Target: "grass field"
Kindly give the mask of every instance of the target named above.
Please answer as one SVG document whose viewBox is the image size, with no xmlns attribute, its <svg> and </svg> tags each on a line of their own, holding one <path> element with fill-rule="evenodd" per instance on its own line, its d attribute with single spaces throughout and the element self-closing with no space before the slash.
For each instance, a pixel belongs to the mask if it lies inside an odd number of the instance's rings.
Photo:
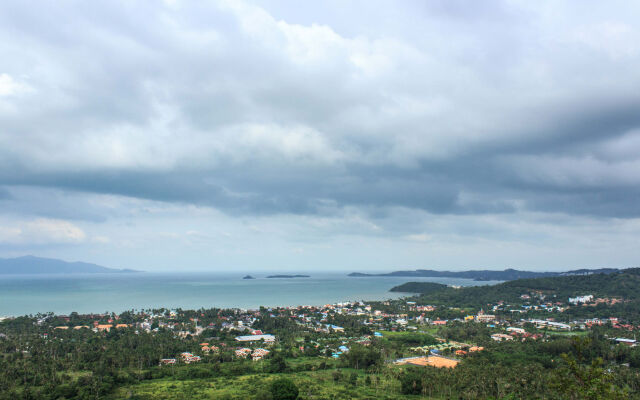
<svg viewBox="0 0 640 400">
<path fill-rule="evenodd" d="M 586 336 L 590 333 L 587 331 L 555 331 L 549 330 L 546 332 L 548 335 L 565 336 Z"/>
<path fill-rule="evenodd" d="M 110 398 L 115 399 L 223 399 L 268 399 L 269 384 L 281 374 L 256 374 L 245 376 L 187 380 L 181 381 L 169 379 L 161 379 L 143 382 L 139 384 L 126 386 L 117 390 Z M 337 382 L 334 378 L 335 370 L 312 371 L 282 374 L 295 382 L 299 389 L 301 399 L 395 399 L 420 398 L 400 394 L 398 381 L 391 376 L 394 372 L 390 370 L 379 374 L 369 374 L 371 384 L 365 384 L 366 374 L 362 371 L 358 371 L 351 369 L 340 369 L 342 377 Z M 350 378 L 353 373 L 358 376 L 354 386 Z"/>
<path fill-rule="evenodd" d="M 382 337 L 390 338 L 409 335 L 414 335 L 417 333 L 424 333 L 428 334 L 432 336 L 436 336 L 438 327 L 420 327 L 422 328 L 418 331 L 378 331 L 384 336 Z"/>
</svg>

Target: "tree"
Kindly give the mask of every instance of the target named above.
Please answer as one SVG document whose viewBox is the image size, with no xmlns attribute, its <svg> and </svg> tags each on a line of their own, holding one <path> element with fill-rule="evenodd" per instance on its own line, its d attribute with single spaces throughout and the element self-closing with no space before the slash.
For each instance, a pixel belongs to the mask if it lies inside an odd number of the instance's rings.
<svg viewBox="0 0 640 400">
<path fill-rule="evenodd" d="M 418 395 L 422 393 L 423 386 L 421 376 L 414 368 L 408 369 L 401 374 L 399 378 L 401 385 L 401 390 L 403 394 L 411 394 Z"/>
<path fill-rule="evenodd" d="M 352 386 L 356 386 L 357 384 L 357 373 L 353 372 L 350 376 L 349 378 L 349 382 Z"/>
<path fill-rule="evenodd" d="M 270 361 L 269 367 L 269 371 L 273 373 L 279 373 L 284 372 L 287 368 L 286 360 L 282 354 L 278 352 L 274 354 Z"/>
<path fill-rule="evenodd" d="M 595 400 L 604 399 L 623 399 L 627 398 L 623 392 L 614 386 L 612 376 L 602 368 L 603 364 L 602 358 L 596 358 L 592 360 L 590 364 L 585 363 L 585 352 L 591 344 L 589 338 L 582 339 L 578 338 L 574 338 L 573 343 L 575 354 L 562 354 L 564 365 L 556 371 L 554 385 L 557 391 L 561 394 L 563 398 L 572 399 L 591 399 Z"/>
<path fill-rule="evenodd" d="M 290 379 L 283 377 L 277 379 L 272 382 L 270 389 L 272 396 L 274 400 L 295 400 L 298 398 L 299 392 L 297 387 L 294 382 Z"/>
</svg>

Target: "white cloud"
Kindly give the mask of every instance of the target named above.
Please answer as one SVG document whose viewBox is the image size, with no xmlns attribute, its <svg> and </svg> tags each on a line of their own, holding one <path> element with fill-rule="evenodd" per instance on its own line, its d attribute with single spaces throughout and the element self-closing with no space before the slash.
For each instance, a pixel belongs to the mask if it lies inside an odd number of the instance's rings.
<svg viewBox="0 0 640 400">
<path fill-rule="evenodd" d="M 0 97 L 5 96 L 11 96 L 22 92 L 29 91 L 29 86 L 23 83 L 16 81 L 13 77 L 6 73 L 0 73 Z"/>
<path fill-rule="evenodd" d="M 419 234 L 413 234 L 405 236 L 406 239 L 411 241 L 420 242 L 427 242 L 431 240 L 432 236 L 425 233 L 421 233 Z"/>
<path fill-rule="evenodd" d="M 33 245 L 56 244 L 63 244 L 80 243 L 84 242 L 87 236 L 82 229 L 70 222 L 62 220 L 40 218 L 29 221 L 21 221 L 5 222 L 0 225 L 0 242 L 8 244 Z"/>
<path fill-rule="evenodd" d="M 425 241 L 444 258 L 462 260 L 461 246 L 475 246 L 474 256 L 493 256 L 495 246 L 522 245 L 532 255 L 558 250 L 545 235 L 589 243 L 588 236 L 549 216 L 550 210 L 597 228 L 599 239 L 620 240 L 618 233 L 603 226 L 621 216 L 636 218 L 640 145 L 638 106 L 640 50 L 637 26 L 640 10 L 633 2 L 594 3 L 577 14 L 571 3 L 508 1 L 479 5 L 455 2 L 350 2 L 307 4 L 303 7 L 238 1 L 141 3 L 97 2 L 87 9 L 66 4 L 36 7 L 10 0 L 0 15 L 0 36 L 13 38 L 0 43 L 0 186 L 0 217 L 0 241 L 18 246 L 49 243 L 68 244 L 109 257 L 127 247 L 139 261 L 144 253 L 163 263 L 165 253 L 203 264 L 211 252 L 242 252 L 262 261 L 302 240 L 306 256 L 328 259 L 327 243 L 377 263 L 376 254 L 394 255 L 410 248 L 418 261 Z M 585 188 L 596 195 L 566 197 Z M 582 215 L 599 215 L 603 221 L 583 219 Z"/>
</svg>

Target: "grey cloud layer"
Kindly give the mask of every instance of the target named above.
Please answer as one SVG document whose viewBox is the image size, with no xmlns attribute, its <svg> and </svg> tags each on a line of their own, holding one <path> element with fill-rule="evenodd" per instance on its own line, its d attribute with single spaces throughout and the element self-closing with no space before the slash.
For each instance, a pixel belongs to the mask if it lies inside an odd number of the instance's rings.
<svg viewBox="0 0 640 400">
<path fill-rule="evenodd" d="M 252 5 L 233 1 L 196 4 L 167 3 L 70 2 L 40 5 L 40 10 L 22 2 L 8 2 L 0 16 L 0 45 L 0 167 L 0 201 L 9 201 L 13 187 L 44 187 L 210 206 L 234 214 L 330 214 L 346 207 L 360 207 L 374 213 L 389 207 L 404 207 L 439 214 L 474 214 L 542 211 L 627 218 L 640 216 L 640 68 L 640 9 L 625 1 L 602 9 L 595 3 L 567 21 L 574 9 L 561 2 L 533 7 L 527 2 L 492 2 L 482 7 L 463 2 L 408 3 L 402 6 L 351 4 L 339 12 L 328 9 L 315 20 L 312 10 L 280 10 L 281 4 Z M 66 218 L 63 206 L 41 207 L 34 202 L 29 209 Z M 91 212 L 79 218 L 97 219 Z"/>
</svg>

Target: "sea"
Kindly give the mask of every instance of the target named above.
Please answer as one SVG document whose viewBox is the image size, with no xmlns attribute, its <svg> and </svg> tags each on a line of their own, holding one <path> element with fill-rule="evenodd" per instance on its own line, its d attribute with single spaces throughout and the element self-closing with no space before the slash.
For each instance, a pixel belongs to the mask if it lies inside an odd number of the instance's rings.
<svg viewBox="0 0 640 400">
<path fill-rule="evenodd" d="M 486 285 L 500 283 L 496 281 L 475 281 L 467 279 L 449 278 L 383 277 L 348 277 L 346 273 L 304 272 L 311 276 L 307 278 L 266 278 L 266 274 L 252 275 L 257 279 L 242 279 L 243 275 L 235 273 L 112 273 L 36 275 L 0 275 L 0 317 L 28 315 L 50 312 L 57 314 L 119 312 L 134 310 L 166 308 L 172 309 L 229 308 L 253 309 L 262 306 L 268 307 L 308 305 L 321 305 L 347 301 L 391 299 L 409 295 L 389 292 L 392 287 L 410 281 L 425 281 L 460 286 Z"/>
</svg>

